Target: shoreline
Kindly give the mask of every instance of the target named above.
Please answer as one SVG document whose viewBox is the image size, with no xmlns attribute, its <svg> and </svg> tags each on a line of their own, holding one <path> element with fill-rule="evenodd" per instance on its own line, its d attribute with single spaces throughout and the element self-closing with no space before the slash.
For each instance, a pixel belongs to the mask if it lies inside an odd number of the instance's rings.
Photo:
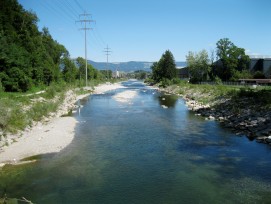
<svg viewBox="0 0 271 204">
<path fill-rule="evenodd" d="M 251 141 L 255 140 L 256 142 L 271 145 L 271 109 L 263 109 L 260 105 L 256 105 L 250 102 L 251 98 L 245 97 L 239 99 L 238 102 L 233 102 L 231 98 L 226 98 L 217 100 L 210 103 L 204 104 L 200 103 L 196 98 L 194 94 L 198 94 L 193 92 L 181 94 L 178 94 L 179 87 L 175 90 L 170 88 L 165 88 L 159 89 L 172 94 L 176 94 L 180 96 L 184 99 L 187 106 L 189 110 L 194 112 L 194 114 L 207 120 L 213 120 L 217 121 L 224 127 L 230 130 L 238 136 L 245 136 Z"/>
<path fill-rule="evenodd" d="M 54 117 L 50 118 L 46 118 L 43 122 L 38 122 L 31 129 L 27 129 L 23 131 L 20 135 L 11 135 L 13 141 L 11 144 L 0 149 L 0 168 L 7 164 L 11 164 L 16 165 L 23 163 L 21 160 L 29 157 L 44 154 L 55 153 L 59 152 L 70 144 L 73 140 L 75 136 L 75 127 L 78 122 L 75 117 L 60 117 L 67 113 L 71 109 L 77 108 L 75 104 L 77 101 L 89 96 L 92 94 L 102 94 L 105 92 L 121 88 L 125 88 L 119 83 L 110 84 L 106 84 L 102 84 L 95 87 L 92 93 L 85 94 L 76 96 L 73 90 L 69 90 L 67 93 L 62 105 L 58 109 Z M 93 90 L 89 87 L 86 87 L 85 90 Z"/>
</svg>

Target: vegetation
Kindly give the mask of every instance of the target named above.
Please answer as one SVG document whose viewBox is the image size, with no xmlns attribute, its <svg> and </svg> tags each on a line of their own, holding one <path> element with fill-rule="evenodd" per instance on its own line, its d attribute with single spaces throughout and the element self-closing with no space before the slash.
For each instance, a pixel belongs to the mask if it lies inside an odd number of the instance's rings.
<svg viewBox="0 0 271 204">
<path fill-rule="evenodd" d="M 154 62 L 151 68 L 152 70 L 152 75 L 151 79 L 156 83 L 158 83 L 162 81 L 167 81 L 177 77 L 177 71 L 176 67 L 175 60 L 172 53 L 168 50 L 162 55 L 162 56 L 160 60 L 158 62 Z"/>
<path fill-rule="evenodd" d="M 71 59 L 66 48 L 53 39 L 49 32 L 48 28 L 44 28 L 39 32 L 37 24 L 38 18 L 34 12 L 24 10 L 17 0 L 1 0 L 0 13 L 0 113 L 0 138 L 7 132 L 16 132 L 32 125 L 34 121 L 40 121 L 43 117 L 47 117 L 51 112 L 55 112 L 64 99 L 64 95 L 67 90 L 72 88 L 85 86 L 85 59 L 79 57 L 75 60 Z M 87 68 L 88 86 L 94 86 L 100 83 L 105 79 L 109 80 L 112 76 L 112 72 L 108 75 L 97 70 L 88 64 Z M 39 94 L 34 94 L 40 91 L 44 91 Z"/>
<path fill-rule="evenodd" d="M 139 70 L 134 72 L 135 78 L 139 80 L 143 80 L 147 78 L 147 76 L 149 73 L 143 70 Z"/>
<path fill-rule="evenodd" d="M 30 91 L 24 94 L 20 93 L 8 93 L 2 92 L 0 96 L 0 108 L 1 112 L 0 123 L 0 130 L 6 132 L 10 132 L 15 133 L 19 130 L 23 130 L 27 126 L 32 126 L 34 121 L 40 121 L 43 117 L 48 116 L 52 112 L 56 112 L 57 108 L 64 98 L 64 94 L 68 87 L 64 84 L 53 84 L 47 88 L 45 92 L 41 92 L 40 94 L 35 94 Z"/>
<path fill-rule="evenodd" d="M 216 43 L 217 47 L 217 56 L 219 60 L 220 60 L 222 64 L 220 65 L 214 66 L 214 74 L 221 78 L 223 81 L 232 80 L 232 76 L 233 77 L 235 72 L 237 71 L 241 72 L 245 70 L 248 70 L 249 57 L 245 54 L 245 49 L 237 47 L 227 38 L 222 38 L 224 39 L 221 39 Z"/>
<path fill-rule="evenodd" d="M 195 83 L 203 81 L 211 80 L 216 82 L 227 81 L 236 81 L 239 79 L 244 79 L 244 78 L 248 79 L 253 78 L 253 74 L 249 70 L 249 57 L 245 54 L 245 50 L 236 46 L 227 38 L 224 38 L 219 40 L 216 44 L 216 53 L 218 61 L 214 62 L 214 52 L 211 52 L 211 56 L 209 57 L 207 52 L 204 50 L 197 53 L 189 52 L 186 58 L 190 76 L 191 77 L 190 82 Z"/>
<path fill-rule="evenodd" d="M 39 32 L 37 24 L 38 18 L 34 12 L 24 10 L 22 6 L 15 0 L 1 0 L 0 15 L 0 91 L 13 92 L 26 92 L 36 87 L 47 86 L 55 82 L 59 82 L 64 81 L 68 83 L 74 83 L 79 80 L 85 79 L 85 60 L 80 57 L 76 59 L 76 63 L 70 58 L 69 53 L 65 47 L 53 39 L 49 32 L 48 28 L 44 28 Z M 106 77 L 90 65 L 88 65 L 88 79 L 100 79 Z"/>
<path fill-rule="evenodd" d="M 100 72 L 94 68 L 91 64 L 87 64 L 87 78 L 91 80 L 95 79 L 99 79 L 107 77 L 108 79 L 108 73 L 102 72 Z M 81 82 L 81 80 L 85 81 L 86 71 L 85 59 L 81 58 L 83 57 L 79 57 L 76 59 L 76 63 L 79 68 L 77 75 L 77 77 Z M 112 77 L 112 73 L 111 71 L 111 75 Z"/>
<path fill-rule="evenodd" d="M 48 85 L 52 82 L 60 79 L 61 75 L 59 67 L 62 57 L 68 57 L 68 52 L 65 47 L 53 40 L 47 28 L 43 28 L 41 32 L 38 29 L 37 25 L 38 17 L 32 12 L 26 11 L 21 7 L 16 0 L 1 0 L 0 15 L 0 79 L 2 87 L 5 91 L 22 91 L 24 92 L 28 90 L 33 86 Z"/>
<path fill-rule="evenodd" d="M 206 81 L 208 77 L 208 74 L 210 70 L 210 66 L 208 54 L 206 50 L 203 50 L 198 53 L 195 53 L 190 51 L 186 57 L 187 64 L 191 77 L 190 82 Z"/>
<path fill-rule="evenodd" d="M 172 92 L 170 93 L 180 94 L 184 96 L 197 101 L 203 104 L 214 104 L 220 101 L 226 100 L 230 99 L 233 105 L 234 104 L 237 109 L 240 104 L 240 100 L 246 100 L 250 104 L 254 103 L 266 110 L 271 108 L 271 87 L 257 87 L 256 89 L 248 86 L 232 86 L 218 85 L 220 84 L 214 85 L 210 85 L 206 84 L 206 85 L 193 84 L 183 81 L 179 81 L 179 82 L 165 88 L 165 91 Z"/>
</svg>

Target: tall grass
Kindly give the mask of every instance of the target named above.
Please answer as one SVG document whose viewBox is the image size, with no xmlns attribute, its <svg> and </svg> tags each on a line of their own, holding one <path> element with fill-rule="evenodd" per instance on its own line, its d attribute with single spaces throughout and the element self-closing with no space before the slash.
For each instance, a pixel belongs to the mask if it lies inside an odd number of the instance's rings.
<svg viewBox="0 0 271 204">
<path fill-rule="evenodd" d="M 69 88 L 66 84 L 61 83 L 59 84 L 53 84 L 47 88 L 45 93 L 39 94 L 32 94 L 34 90 L 30 90 L 32 91 L 25 93 L 14 93 L 0 92 L 0 132 L 6 132 L 15 133 L 19 130 L 22 130 L 29 125 L 31 125 L 33 121 L 40 121 L 44 116 L 48 116 L 50 112 L 55 112 L 60 104 L 63 100 L 65 91 Z M 41 91 L 38 87 L 35 91 Z M 42 97 L 43 99 L 42 101 L 38 100 Z"/>
<path fill-rule="evenodd" d="M 43 117 L 47 117 L 51 112 L 55 112 L 64 99 L 64 95 L 67 90 L 75 88 L 80 87 L 79 80 L 73 84 L 68 84 L 64 82 L 53 83 L 48 87 L 34 87 L 26 93 L 15 93 L 3 92 L 3 90 L 0 90 L 0 136 L 6 132 L 16 133 L 18 130 L 22 130 L 26 127 L 32 125 L 33 121 L 40 121 Z M 101 80 L 89 80 L 89 86 L 94 87 L 101 83 L 106 82 Z M 76 92 L 79 94 L 86 93 L 83 89 L 80 89 Z M 114 83 L 120 80 L 113 79 L 109 82 Z M 34 93 L 38 92 L 44 90 L 46 92 L 39 94 Z"/>
</svg>

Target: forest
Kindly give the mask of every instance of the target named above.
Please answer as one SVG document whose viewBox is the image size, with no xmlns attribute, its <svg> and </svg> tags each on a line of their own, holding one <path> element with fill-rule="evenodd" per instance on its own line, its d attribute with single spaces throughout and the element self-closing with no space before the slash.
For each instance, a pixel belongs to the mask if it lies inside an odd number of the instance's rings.
<svg viewBox="0 0 271 204">
<path fill-rule="evenodd" d="M 31 11 L 27 11 L 15 0 L 1 0 L 0 11 L 0 91 L 13 92 L 25 92 L 34 87 L 41 86 L 48 86 L 54 82 L 64 81 L 71 83 L 81 79 L 85 74 L 85 60 L 79 57 L 75 61 L 71 59 L 68 50 L 62 45 L 52 38 L 48 29 L 45 26 L 40 32 L 37 24 L 39 20 L 36 14 Z M 88 65 L 88 79 L 95 79 L 103 77 L 103 74 L 95 69 L 90 65 Z"/>
</svg>

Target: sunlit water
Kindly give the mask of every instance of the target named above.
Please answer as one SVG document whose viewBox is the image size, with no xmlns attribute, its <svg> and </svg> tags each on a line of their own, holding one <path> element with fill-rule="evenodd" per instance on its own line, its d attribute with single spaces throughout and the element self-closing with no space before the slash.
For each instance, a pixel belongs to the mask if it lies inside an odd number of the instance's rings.
<svg viewBox="0 0 271 204">
<path fill-rule="evenodd" d="M 0 194 L 6 194 L 10 197 L 25 197 L 35 203 L 95 203 L 99 204 L 132 203 L 145 204 L 194 203 L 271 203 L 271 150 L 269 146 L 248 141 L 245 137 L 239 137 L 224 129 L 216 121 L 207 121 L 189 112 L 182 99 L 175 96 L 165 95 L 147 87 L 136 81 L 129 81 L 123 84 L 127 88 L 109 92 L 103 95 L 92 95 L 85 101 L 81 101 L 84 105 L 75 116 L 79 121 L 76 130 L 76 136 L 71 145 L 58 154 L 44 155 L 37 163 L 16 167 L 5 167 L 0 173 Z"/>
</svg>

